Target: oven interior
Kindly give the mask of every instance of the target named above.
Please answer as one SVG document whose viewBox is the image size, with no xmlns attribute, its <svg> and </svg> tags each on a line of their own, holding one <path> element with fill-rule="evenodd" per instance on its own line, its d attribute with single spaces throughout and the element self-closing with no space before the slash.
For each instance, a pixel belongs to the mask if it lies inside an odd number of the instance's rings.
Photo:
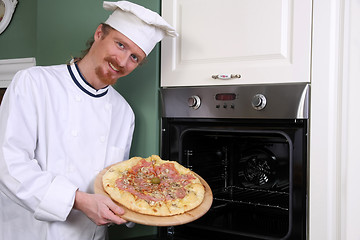
<svg viewBox="0 0 360 240">
<path fill-rule="evenodd" d="M 195 123 L 186 123 L 176 120 L 168 120 L 167 132 L 163 134 L 167 140 L 163 141 L 163 157 L 178 161 L 198 174 L 209 184 L 213 194 L 213 203 L 209 211 L 203 216 L 197 220 L 188 224 L 174 228 L 168 228 L 168 232 L 179 239 L 184 235 L 188 240 L 190 235 L 195 239 L 250 239 L 280 239 L 292 234 L 292 224 L 296 223 L 303 224 L 303 219 L 295 219 L 292 212 L 305 210 L 302 202 L 296 209 L 292 207 L 303 201 L 305 181 L 302 177 L 306 175 L 306 157 L 301 149 L 304 144 L 304 121 L 279 121 L 268 127 L 270 121 L 254 121 L 242 124 L 221 123 L 215 124 L 210 124 L 206 122 Z M 297 191 L 299 196 L 294 197 Z"/>
</svg>

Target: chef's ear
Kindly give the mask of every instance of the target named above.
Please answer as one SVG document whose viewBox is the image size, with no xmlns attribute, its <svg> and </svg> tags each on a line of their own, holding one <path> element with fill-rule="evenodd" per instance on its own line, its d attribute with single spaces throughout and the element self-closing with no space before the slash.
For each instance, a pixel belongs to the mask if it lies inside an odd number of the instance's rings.
<svg viewBox="0 0 360 240">
<path fill-rule="evenodd" d="M 95 41 L 101 39 L 101 38 L 103 35 L 104 34 L 102 30 L 102 24 L 100 24 L 97 28 L 94 34 L 94 39 Z"/>
</svg>

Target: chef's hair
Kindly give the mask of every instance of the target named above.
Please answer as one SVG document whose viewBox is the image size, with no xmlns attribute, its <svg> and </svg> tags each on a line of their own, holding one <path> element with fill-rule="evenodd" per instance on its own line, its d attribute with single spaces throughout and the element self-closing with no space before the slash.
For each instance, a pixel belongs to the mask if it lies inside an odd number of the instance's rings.
<svg viewBox="0 0 360 240">
<path fill-rule="evenodd" d="M 86 49 L 82 50 L 80 56 L 78 57 L 73 57 L 73 58 L 75 62 L 80 60 L 88 53 L 92 46 L 94 42 L 94 37 L 91 37 L 86 43 Z M 112 30 L 116 30 L 107 24 L 103 23 L 101 29 L 103 33 L 102 38 L 106 37 L 109 33 Z"/>
</svg>

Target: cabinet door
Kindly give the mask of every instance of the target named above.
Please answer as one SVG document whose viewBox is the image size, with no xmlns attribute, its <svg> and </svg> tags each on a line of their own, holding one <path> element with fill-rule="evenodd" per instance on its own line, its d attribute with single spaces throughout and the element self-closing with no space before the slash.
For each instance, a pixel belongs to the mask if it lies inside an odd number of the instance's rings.
<svg viewBox="0 0 360 240">
<path fill-rule="evenodd" d="M 161 44 L 161 86 L 165 87 L 178 86 L 222 85 L 239 84 L 275 83 L 292 82 L 310 82 L 311 24 L 312 0 L 306 0 L 176 0 L 162 0 L 162 15 L 170 24 L 174 26 L 179 34 L 177 38 L 165 38 Z M 234 78 L 226 79 L 212 77 L 223 74 L 234 75 Z"/>
</svg>

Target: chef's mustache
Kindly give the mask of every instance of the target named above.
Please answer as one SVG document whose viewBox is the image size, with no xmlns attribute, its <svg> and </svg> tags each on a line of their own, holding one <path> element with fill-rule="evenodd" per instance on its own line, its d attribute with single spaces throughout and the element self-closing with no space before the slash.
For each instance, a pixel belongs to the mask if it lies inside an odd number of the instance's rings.
<svg viewBox="0 0 360 240">
<path fill-rule="evenodd" d="M 110 57 L 105 57 L 104 61 L 105 60 L 107 62 L 111 63 L 112 65 L 113 66 L 118 70 L 121 72 L 123 68 L 122 66 L 118 65 L 116 60 L 114 58 Z"/>
</svg>

